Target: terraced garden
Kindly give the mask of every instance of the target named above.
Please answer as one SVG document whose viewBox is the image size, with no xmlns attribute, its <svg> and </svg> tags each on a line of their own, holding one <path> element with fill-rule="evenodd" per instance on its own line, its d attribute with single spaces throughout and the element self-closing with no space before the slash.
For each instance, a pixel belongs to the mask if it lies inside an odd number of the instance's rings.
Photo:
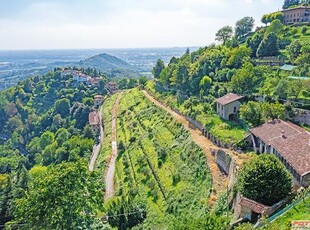
<svg viewBox="0 0 310 230">
<path fill-rule="evenodd" d="M 119 153 L 116 165 L 115 185 L 116 197 L 134 197 L 134 199 L 144 200 L 146 204 L 147 216 L 144 222 L 144 227 L 149 227 L 161 229 L 166 229 L 169 222 L 174 218 L 185 215 L 194 215 L 198 218 L 204 215 L 209 210 L 208 203 L 211 187 L 211 177 L 203 151 L 193 142 L 189 133 L 181 124 L 177 122 L 167 113 L 154 105 L 137 89 L 133 89 L 123 93 L 118 110 L 118 137 Z"/>
<path fill-rule="evenodd" d="M 218 115 L 213 111 L 212 106 L 206 107 L 207 103 L 198 103 L 192 106 L 192 110 L 197 112 L 197 115 L 195 119 L 205 126 L 209 132 L 217 138 L 226 143 L 237 143 L 242 140 L 247 134 L 246 128 L 237 123 L 233 121 L 228 121 L 224 120 Z M 173 95 L 167 91 L 159 91 L 163 89 L 156 89 L 156 85 L 155 81 L 148 81 L 146 88 L 156 99 L 169 106 L 177 109 L 184 114 L 189 114 L 189 109 L 185 107 L 185 103 L 181 104 L 177 102 L 177 98 L 176 95 Z"/>
</svg>

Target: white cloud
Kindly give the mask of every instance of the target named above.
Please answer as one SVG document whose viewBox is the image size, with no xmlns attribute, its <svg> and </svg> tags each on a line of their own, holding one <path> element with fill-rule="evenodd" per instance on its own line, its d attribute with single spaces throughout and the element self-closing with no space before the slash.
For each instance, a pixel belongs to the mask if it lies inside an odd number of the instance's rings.
<svg viewBox="0 0 310 230">
<path fill-rule="evenodd" d="M 219 28 L 227 24 L 234 25 L 235 21 L 245 16 L 253 16 L 259 20 L 262 14 L 276 10 L 277 4 L 269 0 L 238 0 L 234 1 L 222 0 L 172 0 L 168 1 L 160 0 L 155 1 L 131 0 L 107 0 L 104 4 L 85 6 L 79 4 L 71 6 L 62 2 L 42 2 L 33 4 L 24 9 L 19 16 L 14 19 L 6 19 L 0 20 L 0 27 L 3 32 L 0 38 L 0 49 L 41 49 L 84 48 L 106 48 L 129 47 L 153 47 L 206 45 L 214 41 L 214 35 Z M 89 4 L 97 1 L 93 0 Z"/>
</svg>

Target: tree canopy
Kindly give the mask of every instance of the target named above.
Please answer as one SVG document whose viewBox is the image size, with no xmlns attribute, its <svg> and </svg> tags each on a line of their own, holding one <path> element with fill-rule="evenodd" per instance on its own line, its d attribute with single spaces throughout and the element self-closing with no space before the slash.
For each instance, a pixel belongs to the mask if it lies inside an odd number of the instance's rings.
<svg viewBox="0 0 310 230">
<path fill-rule="evenodd" d="M 225 26 L 218 30 L 218 32 L 216 34 L 216 40 L 225 44 L 225 43 L 227 40 L 232 38 L 233 32 L 233 28 L 230 26 Z"/>
<path fill-rule="evenodd" d="M 252 160 L 244 165 L 242 169 L 239 174 L 239 189 L 242 195 L 248 198 L 256 201 L 263 204 L 268 205 L 272 205 L 287 197 L 291 191 L 291 184 L 292 176 L 288 172 L 283 165 L 274 155 L 270 154 L 263 154 L 256 157 Z"/>
<path fill-rule="evenodd" d="M 39 229 L 43 226 L 48 229 L 71 229 L 77 226 L 84 226 L 88 229 L 93 222 L 93 216 L 98 209 L 102 208 L 102 199 L 103 195 L 101 191 L 100 186 L 95 179 L 95 175 L 88 172 L 87 164 L 83 161 L 79 161 L 74 163 L 63 163 L 53 167 L 48 167 L 47 170 L 38 170 L 35 168 L 30 174 L 31 176 L 28 190 L 25 196 L 16 201 L 17 205 L 16 215 L 21 223 L 26 223 L 29 229 Z"/>
<path fill-rule="evenodd" d="M 235 29 L 235 35 L 237 39 L 240 39 L 244 37 L 249 33 L 251 32 L 254 26 L 254 19 L 251 17 L 245 17 L 236 22 Z"/>
</svg>

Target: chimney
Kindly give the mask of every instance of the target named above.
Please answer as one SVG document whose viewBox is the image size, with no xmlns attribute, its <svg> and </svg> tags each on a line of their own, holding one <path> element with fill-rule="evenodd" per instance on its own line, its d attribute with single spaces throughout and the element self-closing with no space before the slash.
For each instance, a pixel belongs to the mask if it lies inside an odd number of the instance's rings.
<svg viewBox="0 0 310 230">
<path fill-rule="evenodd" d="M 286 138 L 285 133 L 285 131 L 283 130 L 281 130 L 281 134 L 282 138 Z"/>
</svg>

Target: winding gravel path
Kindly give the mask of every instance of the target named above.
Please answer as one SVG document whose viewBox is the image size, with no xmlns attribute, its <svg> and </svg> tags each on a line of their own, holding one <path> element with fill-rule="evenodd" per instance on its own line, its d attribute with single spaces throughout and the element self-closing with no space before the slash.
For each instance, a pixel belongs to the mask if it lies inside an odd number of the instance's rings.
<svg viewBox="0 0 310 230">
<path fill-rule="evenodd" d="M 210 148 L 215 149 L 219 149 L 212 142 L 202 135 L 200 131 L 191 125 L 189 123 L 186 118 L 178 114 L 172 110 L 168 107 L 164 105 L 147 92 L 148 91 L 143 90 L 144 95 L 157 106 L 163 109 L 169 113 L 177 120 L 183 124 L 184 126 L 190 133 L 194 142 L 203 150 L 207 159 L 209 167 L 211 172 L 213 183 L 213 187 L 209 202 L 212 204 L 226 188 L 227 182 L 227 178 L 222 174 L 215 161 L 214 157 L 211 153 Z"/>
<path fill-rule="evenodd" d="M 112 110 L 112 133 L 111 140 L 112 148 L 111 159 L 108 166 L 105 176 L 105 201 L 113 197 L 114 195 L 114 183 L 115 165 L 117 157 L 118 150 L 117 147 L 117 109 L 122 95 L 122 91 L 121 93 L 119 93 Z"/>
<path fill-rule="evenodd" d="M 104 135 L 104 131 L 102 126 L 102 122 L 100 128 L 100 140 L 98 144 L 94 145 L 91 159 L 89 165 L 89 171 L 94 171 L 94 168 L 95 162 L 99 154 L 101 147 L 102 142 L 103 144 Z M 101 106 L 99 111 L 100 121 L 102 121 L 102 110 L 103 106 Z"/>
</svg>

